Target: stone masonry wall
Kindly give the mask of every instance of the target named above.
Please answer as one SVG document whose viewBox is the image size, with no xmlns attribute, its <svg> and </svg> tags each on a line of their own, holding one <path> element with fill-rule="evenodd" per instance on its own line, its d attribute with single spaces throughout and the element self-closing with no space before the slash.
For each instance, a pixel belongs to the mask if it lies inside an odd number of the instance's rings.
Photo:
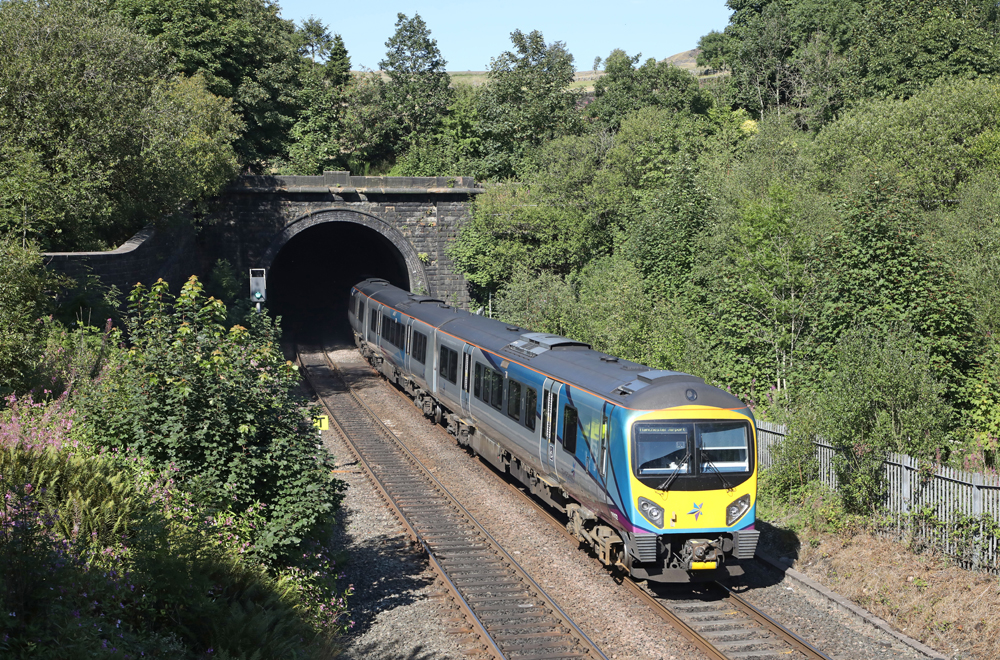
<svg viewBox="0 0 1000 660">
<path fill-rule="evenodd" d="M 206 252 L 228 260 L 241 271 L 254 267 L 269 267 L 281 246 L 294 234 L 316 224 L 332 221 L 356 222 L 380 231 L 397 245 L 407 262 L 414 287 L 421 288 L 418 280 L 424 279 L 423 288 L 431 295 L 466 306 L 469 301 L 467 285 L 446 253 L 447 245 L 456 238 L 458 226 L 468 218 L 472 196 L 482 191 L 471 178 L 421 177 L 357 177 L 345 172 L 327 172 L 324 176 L 302 177 L 244 177 L 219 198 L 205 232 Z"/>
<path fill-rule="evenodd" d="M 139 281 L 148 286 L 161 277 L 170 283 L 172 289 L 176 290 L 193 274 L 202 275 L 200 256 L 195 239 L 195 233 L 192 226 L 159 230 L 149 225 L 115 250 L 99 252 L 74 252 L 46 253 L 44 257 L 47 268 L 68 275 L 83 284 L 90 275 L 99 278 L 103 285 L 116 287 L 125 296 Z"/>
<path fill-rule="evenodd" d="M 471 199 L 483 190 L 469 177 L 358 177 L 346 172 L 327 172 L 321 176 L 264 177 L 250 176 L 242 177 L 210 204 L 211 210 L 200 229 L 160 230 L 147 227 L 114 251 L 101 252 L 50 253 L 45 256 L 50 268 L 80 279 L 91 273 L 126 294 L 139 281 L 147 285 L 162 277 L 176 289 L 192 274 L 204 277 L 218 258 L 226 259 L 241 273 L 252 267 L 269 267 L 280 248 L 295 234 L 323 222 L 353 222 L 373 228 L 394 243 L 404 257 L 415 288 L 458 305 L 468 306 L 469 298 L 467 284 L 445 252 L 448 245 L 456 236 L 459 225 L 469 217 Z"/>
</svg>

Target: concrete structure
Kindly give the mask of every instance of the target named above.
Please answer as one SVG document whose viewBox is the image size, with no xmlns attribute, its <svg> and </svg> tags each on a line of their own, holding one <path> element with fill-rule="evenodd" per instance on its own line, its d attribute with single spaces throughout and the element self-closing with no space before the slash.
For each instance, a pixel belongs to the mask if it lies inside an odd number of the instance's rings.
<svg viewBox="0 0 1000 660">
<path fill-rule="evenodd" d="M 327 172 L 321 176 L 243 176 L 209 204 L 209 213 L 199 221 L 199 230 L 144 230 L 115 251 L 91 253 L 61 253 L 48 255 L 50 266 L 77 277 L 89 272 L 125 292 L 138 281 L 148 284 L 161 276 L 177 287 L 192 274 L 204 277 L 217 259 L 226 259 L 241 273 L 250 268 L 271 268 L 279 254 L 297 235 L 309 239 L 309 229 L 335 222 L 365 228 L 372 234 L 351 232 L 352 241 L 364 241 L 367 235 L 388 246 L 385 258 L 399 260 L 409 279 L 409 288 L 464 305 L 469 300 L 465 281 L 455 270 L 445 250 L 456 235 L 459 225 L 469 216 L 471 198 L 482 190 L 470 177 L 375 177 L 351 176 L 349 172 Z M 329 246 L 330 259 L 337 259 L 337 252 L 350 251 L 358 246 L 343 244 Z"/>
</svg>

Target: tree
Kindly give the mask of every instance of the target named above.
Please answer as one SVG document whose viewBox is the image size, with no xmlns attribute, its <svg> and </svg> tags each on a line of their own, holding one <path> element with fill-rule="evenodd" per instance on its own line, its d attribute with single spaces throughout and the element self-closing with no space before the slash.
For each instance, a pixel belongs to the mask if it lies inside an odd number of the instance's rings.
<svg viewBox="0 0 1000 660">
<path fill-rule="evenodd" d="M 215 193 L 236 173 L 236 160 L 231 145 L 239 128 L 227 101 L 211 95 L 200 78 L 176 78 L 171 74 L 162 48 L 127 28 L 117 14 L 105 14 L 102 7 L 77 0 L 35 1 L 0 3 L 0 137 L 0 230 L 37 236 L 42 249 L 100 249 L 118 245 L 146 223 L 181 209 L 185 204 Z"/>
<path fill-rule="evenodd" d="M 434 130 L 440 123 L 451 101 L 450 78 L 445 70 L 446 63 L 422 18 L 417 14 L 411 19 L 402 13 L 398 13 L 395 32 L 386 43 L 386 57 L 378 64 L 388 77 L 387 95 L 398 124 L 398 138 L 404 141 L 411 142 L 419 136 Z"/>
<path fill-rule="evenodd" d="M 286 174 L 301 175 L 317 175 L 324 171 L 349 168 L 344 138 L 347 101 L 351 80 L 349 56 L 341 36 L 337 34 L 330 38 L 324 51 L 325 63 L 319 64 L 309 59 L 300 70 L 300 84 L 296 97 L 299 111 L 289 132 L 287 161 L 273 161 L 279 170 Z M 315 19 L 309 19 L 314 21 L 309 29 L 314 33 L 322 33 L 329 37 L 325 27 Z M 313 39 L 319 38 L 313 33 Z"/>
<path fill-rule="evenodd" d="M 453 90 L 453 99 L 438 131 L 429 135 L 418 137 L 396 163 L 390 174 L 394 176 L 478 176 L 479 171 L 482 141 L 480 134 L 478 111 L 478 88 L 467 84 L 457 84 Z"/>
<path fill-rule="evenodd" d="M 249 313 L 248 328 L 238 325 L 225 329 L 226 308 L 219 300 L 203 297 L 201 283 L 192 276 L 175 299 L 162 279 L 148 289 L 139 284 L 131 293 L 127 321 L 129 347 L 114 354 L 99 380 L 80 394 L 78 403 L 84 422 L 79 434 L 95 446 L 134 451 L 161 467 L 172 466 L 203 505 L 211 509 L 240 511 L 262 503 L 264 524 L 253 532 L 254 552 L 267 561 L 292 550 L 332 512 L 339 500 L 340 484 L 331 477 L 332 457 L 323 449 L 293 392 L 299 381 L 295 366 L 284 359 L 277 343 L 277 328 L 266 315 Z"/>
<path fill-rule="evenodd" d="M 820 184 L 830 190 L 850 187 L 853 179 L 867 180 L 867 173 L 874 171 L 891 178 L 904 194 L 913 197 L 927 210 L 952 203 L 961 185 L 981 172 L 992 171 L 999 163 L 997 148 L 1000 143 L 1000 85 L 989 79 L 966 80 L 950 78 L 932 82 L 906 100 L 878 99 L 858 105 L 819 134 L 816 143 L 816 157 Z"/>
<path fill-rule="evenodd" d="M 604 62 L 605 74 L 595 82 L 595 100 L 587 106 L 587 114 L 597 119 L 603 125 L 612 130 L 617 130 L 625 116 L 644 107 L 656 106 L 680 112 L 706 113 L 712 103 L 711 97 L 701 91 L 697 80 L 693 75 L 666 61 L 658 62 L 650 58 L 638 68 L 634 67 L 641 55 L 629 56 L 621 49 L 615 49 Z"/>
<path fill-rule="evenodd" d="M 330 34 L 327 27 L 318 19 L 314 16 L 310 16 L 296 30 L 295 34 L 300 54 L 309 58 L 313 64 L 322 64 L 331 53 L 334 46 L 334 38 Z"/>
<path fill-rule="evenodd" d="M 545 43 L 542 33 L 536 30 L 528 34 L 516 30 L 509 35 L 516 51 L 507 51 L 491 60 L 488 80 L 479 97 L 479 114 L 483 136 L 484 163 L 483 174 L 497 179 L 513 176 L 521 159 L 532 149 L 545 141 L 564 135 L 576 134 L 583 128 L 575 107 L 579 95 L 568 90 L 574 76 L 573 57 L 562 42 Z"/>
<path fill-rule="evenodd" d="M 324 67 L 324 77 L 335 87 L 342 88 L 350 81 L 351 62 L 346 47 L 340 34 L 335 34 L 333 40 L 329 55 Z"/>
<path fill-rule="evenodd" d="M 962 0 L 921 0 L 914 2 L 895 0 L 876 0 L 866 4 L 851 51 L 851 98 L 858 100 L 880 97 L 908 98 L 935 81 L 945 77 L 966 78 L 995 75 L 1000 71 L 1000 54 L 996 47 L 998 31 L 996 3 L 966 2 Z"/>
<path fill-rule="evenodd" d="M 52 301 L 46 294 L 51 279 L 44 270 L 41 254 L 33 243 L 22 243 L 21 236 L 0 236 L 0 395 L 5 396 L 13 392 L 21 393 L 27 389 L 42 348 L 44 327 L 40 317 L 50 309 Z"/>
<path fill-rule="evenodd" d="M 948 387 L 947 395 L 954 398 L 977 349 L 970 303 L 952 270 L 919 233 L 916 204 L 902 198 L 890 187 L 875 181 L 863 195 L 841 204 L 843 227 L 826 241 L 816 256 L 822 261 L 818 301 L 823 310 L 815 325 L 820 362 L 829 365 L 828 356 L 843 335 L 853 328 L 868 326 L 886 336 L 893 327 L 905 324 L 910 328 L 919 348 L 928 354 L 935 379 Z"/>
<path fill-rule="evenodd" d="M 934 458 L 935 450 L 943 446 L 952 411 L 943 397 L 945 386 L 939 381 L 930 355 L 920 347 L 922 343 L 904 324 L 883 330 L 862 326 L 848 330 L 839 340 L 833 352 L 830 372 L 812 405 L 816 434 L 837 449 L 834 464 L 845 506 L 850 512 L 870 514 L 884 503 L 885 470 L 883 462 L 890 451 L 926 458 Z"/>
<path fill-rule="evenodd" d="M 191 76 L 202 74 L 211 93 L 232 100 L 244 127 L 234 144 L 242 166 L 262 170 L 265 160 L 284 155 L 287 135 L 295 117 L 299 54 L 295 51 L 294 24 L 279 17 L 279 6 L 268 0 L 234 0 L 227 2 L 207 0 L 111 0 L 113 7 L 130 20 L 137 30 L 155 39 L 173 59 L 172 70 Z"/>
</svg>

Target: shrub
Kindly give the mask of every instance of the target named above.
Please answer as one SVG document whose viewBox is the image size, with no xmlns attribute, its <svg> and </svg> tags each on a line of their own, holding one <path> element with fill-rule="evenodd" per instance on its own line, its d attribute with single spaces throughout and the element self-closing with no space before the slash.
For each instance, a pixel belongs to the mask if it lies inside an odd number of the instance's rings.
<svg viewBox="0 0 1000 660">
<path fill-rule="evenodd" d="M 216 510 L 242 511 L 258 503 L 264 507 L 264 524 L 253 532 L 252 553 L 273 560 L 290 551 L 333 514 L 343 484 L 331 478 L 332 458 L 319 444 L 315 432 L 291 391 L 298 383 L 296 367 L 283 359 L 276 342 L 276 328 L 266 315 L 252 314 L 247 317 L 249 328 L 236 325 L 227 331 L 221 324 L 226 317 L 226 307 L 215 298 L 204 299 L 198 278 L 190 278 L 175 301 L 162 279 L 147 290 L 139 284 L 131 294 L 128 318 L 129 346 L 113 355 L 102 376 L 79 398 L 85 424 L 79 436 L 99 447 L 133 450 L 159 466 L 172 465 L 199 503 Z"/>
<path fill-rule="evenodd" d="M 832 369 L 806 414 L 814 415 L 815 423 L 810 429 L 836 448 L 835 466 L 845 507 L 852 512 L 869 512 L 881 506 L 884 495 L 884 470 L 882 464 L 888 452 L 893 451 L 926 458 L 944 444 L 952 408 L 943 400 L 944 386 L 936 378 L 931 355 L 920 347 L 919 340 L 908 327 L 890 328 L 888 332 L 880 332 L 866 327 L 844 333 L 834 351 Z"/>
<path fill-rule="evenodd" d="M 212 516 L 180 489 L 171 469 L 156 470 L 145 459 L 123 452 L 95 452 L 65 439 L 69 413 L 61 399 L 44 405 L 25 399 L 10 402 L 10 409 L 0 416 L 0 608 L 0 656 L 22 658 L 79 658 L 103 654 L 179 658 L 205 657 L 206 653 L 228 658 L 280 657 L 285 658 L 329 657 L 331 640 L 345 626 L 345 604 L 329 549 L 314 547 L 294 564 L 269 572 L 262 563 L 239 553 L 239 531 L 261 522 L 254 512 Z"/>
</svg>

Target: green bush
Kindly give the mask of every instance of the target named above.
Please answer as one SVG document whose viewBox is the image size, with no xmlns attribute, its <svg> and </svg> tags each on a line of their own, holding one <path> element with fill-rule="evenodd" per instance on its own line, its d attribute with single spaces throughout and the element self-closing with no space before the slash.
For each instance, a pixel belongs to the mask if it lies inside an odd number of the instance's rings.
<svg viewBox="0 0 1000 660">
<path fill-rule="evenodd" d="M 73 659 L 104 654 L 190 659 L 211 655 L 227 658 L 325 658 L 331 656 L 333 639 L 345 628 L 345 605 L 337 585 L 338 576 L 325 548 L 313 549 L 298 565 L 282 567 L 274 573 L 242 554 L 230 540 L 233 529 L 255 522 L 237 515 L 226 521 L 214 521 L 171 479 L 171 470 L 156 471 L 143 458 L 121 453 L 96 453 L 83 446 L 64 443 L 69 417 L 61 401 L 46 405 L 14 400 L 0 419 L 0 605 L 0 655 L 6 658 Z"/>
<path fill-rule="evenodd" d="M 807 428 L 838 450 L 834 462 L 845 507 L 851 512 L 864 513 L 878 509 L 883 503 L 885 484 L 883 462 L 888 452 L 893 451 L 919 457 L 933 457 L 936 450 L 945 445 L 952 409 L 943 398 L 944 385 L 936 379 L 932 359 L 909 328 L 903 326 L 882 331 L 866 327 L 845 332 L 836 346 L 830 372 L 807 412 L 816 421 Z"/>
<path fill-rule="evenodd" d="M 264 523 L 252 536 L 252 553 L 271 560 L 292 552 L 302 540 L 330 518 L 339 502 L 342 483 L 331 478 L 332 458 L 319 444 L 316 433 L 291 391 L 298 384 L 297 367 L 284 360 L 276 342 L 276 328 L 266 315 L 252 314 L 247 317 L 249 328 L 236 325 L 227 331 L 221 324 L 226 317 L 226 307 L 215 298 L 204 299 L 198 279 L 191 277 L 175 300 L 162 280 L 147 289 L 139 285 L 132 291 L 126 324 L 129 346 L 112 356 L 102 376 L 79 397 L 84 422 L 79 437 L 96 446 L 129 450 L 176 471 L 199 502 L 217 510 L 244 511 L 258 503 L 264 507 Z"/>
</svg>

